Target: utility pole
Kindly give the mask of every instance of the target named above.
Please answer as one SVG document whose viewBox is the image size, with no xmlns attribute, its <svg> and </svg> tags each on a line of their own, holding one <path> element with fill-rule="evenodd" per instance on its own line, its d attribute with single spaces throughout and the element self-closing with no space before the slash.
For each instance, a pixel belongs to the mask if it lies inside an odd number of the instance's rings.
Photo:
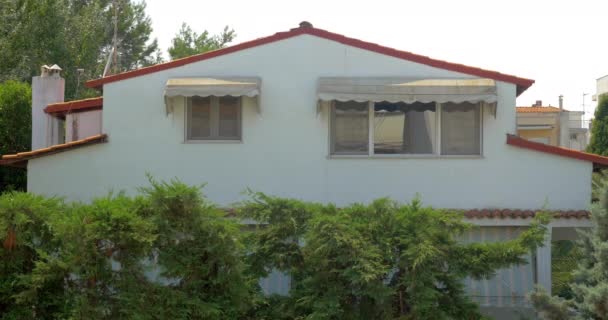
<svg viewBox="0 0 608 320">
<path fill-rule="evenodd" d="M 113 66 L 114 74 L 118 74 L 118 60 L 117 47 L 118 37 L 117 33 L 118 27 L 118 8 L 117 0 L 113 0 L 113 7 L 114 11 L 113 20 L 114 27 L 113 42 Z"/>
</svg>

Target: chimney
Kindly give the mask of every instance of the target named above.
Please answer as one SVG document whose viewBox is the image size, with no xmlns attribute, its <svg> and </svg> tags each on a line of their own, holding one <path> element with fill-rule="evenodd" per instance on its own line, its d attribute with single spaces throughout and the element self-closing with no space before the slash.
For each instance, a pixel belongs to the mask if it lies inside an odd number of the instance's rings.
<svg viewBox="0 0 608 320">
<path fill-rule="evenodd" d="M 65 80 L 61 77 L 60 73 L 62 69 L 57 65 L 49 66 L 45 65 L 41 67 L 41 75 L 33 77 L 32 82 L 32 150 L 43 148 L 59 143 L 60 129 L 59 119 L 52 117 L 44 112 L 46 105 L 64 101 L 64 96 Z"/>
<path fill-rule="evenodd" d="M 536 100 L 535 104 L 532 106 L 537 107 L 542 107 L 542 100 Z"/>
<path fill-rule="evenodd" d="M 559 106 L 560 110 L 563 110 L 563 95 L 560 95 L 559 98 Z"/>
</svg>

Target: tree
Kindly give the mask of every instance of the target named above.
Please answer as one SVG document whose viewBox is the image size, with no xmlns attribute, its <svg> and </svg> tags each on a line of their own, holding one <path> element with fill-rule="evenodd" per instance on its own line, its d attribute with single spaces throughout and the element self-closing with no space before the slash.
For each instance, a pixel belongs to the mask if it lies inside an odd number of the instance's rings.
<svg viewBox="0 0 608 320">
<path fill-rule="evenodd" d="M 0 84 L 0 155 L 21 152 L 30 150 L 31 146 L 31 89 L 29 84 L 15 81 L 8 81 Z M 0 166 L 0 193 L 7 190 L 26 190 L 26 174 L 25 169 Z"/>
<path fill-rule="evenodd" d="M 66 79 L 66 100 L 75 99 L 95 93 L 83 89 L 82 81 L 101 76 L 112 44 L 113 30 L 112 23 L 113 9 L 111 0 L 24 0 L 20 1 L 0 0 L 0 67 L 0 81 L 11 79 L 25 81 L 30 81 L 31 77 L 39 74 L 41 64 L 59 64 L 63 69 L 63 75 Z M 119 71 L 126 71 L 160 61 L 160 57 L 157 42 L 149 39 L 152 31 L 150 18 L 145 15 L 145 2 L 134 2 L 130 0 L 115 0 L 118 5 Z M 84 73 L 79 73 L 76 69 L 84 69 Z"/>
<path fill-rule="evenodd" d="M 536 309 L 540 311 L 545 319 L 553 320 L 570 319 L 608 319 L 608 188 L 606 182 L 602 186 L 599 195 L 599 201 L 592 205 L 591 216 L 593 227 L 589 231 L 579 232 L 581 238 L 578 242 L 578 246 L 581 253 L 578 265 L 573 274 L 573 282 L 570 286 L 572 298 L 566 299 L 550 296 L 540 288 L 533 292 L 530 297 Z M 598 113 L 596 110 L 596 118 Z"/>
<path fill-rule="evenodd" d="M 249 247 L 248 265 L 262 278 L 274 269 L 288 273 L 293 279 L 289 297 L 270 299 L 262 314 L 275 319 L 481 319 L 477 306 L 465 293 L 463 281 L 466 277 L 485 278 L 493 276 L 496 270 L 515 264 L 525 263 L 523 257 L 543 242 L 548 218 L 546 214 L 539 213 L 526 231 L 514 240 L 492 243 L 464 243 L 457 238 L 473 226 L 463 222 L 461 213 L 423 207 L 418 199 L 404 206 L 388 199 L 379 199 L 368 205 L 356 204 L 339 209 L 331 205 L 312 204 L 254 193 L 252 199 L 245 202 L 239 212 L 240 216 L 260 222 L 245 242 Z"/>
<path fill-rule="evenodd" d="M 587 151 L 593 153 L 606 156 L 608 153 L 608 94 L 599 96 L 599 101 L 597 107 L 595 111 L 594 118 L 592 123 L 591 136 L 590 142 L 587 148 Z"/>
<path fill-rule="evenodd" d="M 233 41 L 236 36 L 235 31 L 227 26 L 224 28 L 221 34 L 211 36 L 207 30 L 204 31 L 200 34 L 198 34 L 191 29 L 192 28 L 185 23 L 183 23 L 181 28 L 172 41 L 172 45 L 168 50 L 171 60 L 177 59 L 197 54 L 222 48 L 232 41 Z"/>
</svg>

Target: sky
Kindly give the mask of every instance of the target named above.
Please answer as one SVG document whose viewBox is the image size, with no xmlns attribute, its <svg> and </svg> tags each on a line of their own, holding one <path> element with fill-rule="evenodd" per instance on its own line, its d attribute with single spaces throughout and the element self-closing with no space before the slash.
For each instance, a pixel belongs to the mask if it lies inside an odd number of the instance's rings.
<svg viewBox="0 0 608 320">
<path fill-rule="evenodd" d="M 535 80 L 535 84 L 517 99 L 517 106 L 528 106 L 541 99 L 544 105 L 558 106 L 558 95 L 564 95 L 564 107 L 569 110 L 583 110 L 583 93 L 589 94 L 585 97 L 586 120 L 592 117 L 595 104 L 590 97 L 596 92 L 596 79 L 608 74 L 608 0 L 547 1 L 541 0 L 405 0 L 393 1 L 383 0 L 351 1 L 321 0 L 291 1 L 247 0 L 199 1 L 195 0 L 147 0 L 147 12 L 152 19 L 153 34 L 167 58 L 166 49 L 184 21 L 199 33 L 206 29 L 212 34 L 220 33 L 226 24 L 237 32 L 234 44 L 266 36 L 295 27 L 303 20 L 309 21 L 316 27 L 362 40 L 443 60 L 501 72 Z"/>
</svg>

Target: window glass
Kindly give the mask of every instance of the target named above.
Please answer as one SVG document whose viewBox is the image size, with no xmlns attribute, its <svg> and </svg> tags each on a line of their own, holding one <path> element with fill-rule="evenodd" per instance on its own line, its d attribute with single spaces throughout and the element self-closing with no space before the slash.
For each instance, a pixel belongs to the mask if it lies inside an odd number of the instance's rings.
<svg viewBox="0 0 608 320">
<path fill-rule="evenodd" d="M 441 154 L 446 155 L 480 155 L 480 104 L 466 103 L 446 103 L 442 104 L 441 123 Z"/>
<path fill-rule="evenodd" d="M 434 151 L 434 145 L 436 128 L 435 103 L 415 103 L 411 104 L 403 103 L 394 103 L 383 102 L 374 104 L 374 154 L 432 154 Z"/>
<path fill-rule="evenodd" d="M 225 97 L 219 97 L 219 136 L 226 138 L 238 138 L 240 135 L 240 121 L 239 112 L 240 108 L 239 97 L 234 97 L 227 96 Z"/>
<path fill-rule="evenodd" d="M 187 140 L 239 140 L 241 135 L 241 110 L 240 97 L 198 97 L 196 96 L 188 99 L 188 108 L 186 121 L 187 129 Z"/>
<path fill-rule="evenodd" d="M 211 101 L 210 97 L 195 97 L 197 96 L 191 98 L 190 102 L 190 108 L 188 117 L 189 125 L 189 132 L 188 139 L 194 139 L 209 138 L 211 135 Z"/>
<path fill-rule="evenodd" d="M 337 101 L 332 109 L 332 152 L 338 154 L 368 154 L 369 127 L 368 102 L 361 103 L 352 101 L 346 102 L 341 102 Z"/>
</svg>

